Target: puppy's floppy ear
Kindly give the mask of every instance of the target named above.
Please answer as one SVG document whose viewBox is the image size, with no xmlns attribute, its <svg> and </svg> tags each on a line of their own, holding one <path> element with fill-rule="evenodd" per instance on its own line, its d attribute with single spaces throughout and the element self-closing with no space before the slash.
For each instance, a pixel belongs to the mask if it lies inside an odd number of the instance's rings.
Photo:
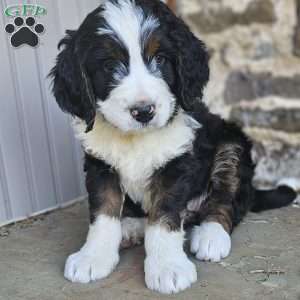
<svg viewBox="0 0 300 300">
<path fill-rule="evenodd" d="M 58 50 L 62 45 L 64 48 L 57 57 L 56 64 L 49 74 L 49 76 L 53 78 L 53 88 L 52 90 L 58 104 L 62 110 L 78 117 L 84 120 L 87 125 L 87 131 L 89 131 L 93 128 L 96 112 L 96 105 L 95 96 L 89 79 L 83 64 L 84 58 L 79 54 L 79 50 L 76 44 L 76 31 L 66 31 L 67 35 L 58 43 Z"/>
<path fill-rule="evenodd" d="M 177 56 L 176 68 L 178 79 L 177 85 L 178 93 L 181 97 L 182 107 L 186 110 L 192 110 L 194 105 L 202 99 L 203 95 L 203 91 L 209 79 L 209 65 L 208 67 L 209 56 L 206 47 L 203 42 L 197 39 L 185 24 L 179 19 L 178 23 L 172 28 L 176 28 L 170 32 L 171 37 L 176 46 Z"/>
</svg>

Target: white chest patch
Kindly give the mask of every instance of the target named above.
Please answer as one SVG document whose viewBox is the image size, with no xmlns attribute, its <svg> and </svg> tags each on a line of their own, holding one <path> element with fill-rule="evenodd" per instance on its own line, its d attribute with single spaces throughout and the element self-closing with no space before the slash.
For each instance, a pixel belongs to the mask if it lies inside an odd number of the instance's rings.
<svg viewBox="0 0 300 300">
<path fill-rule="evenodd" d="M 195 129 L 202 126 L 184 113 L 179 113 L 169 125 L 163 128 L 150 131 L 139 132 L 128 134 L 124 134 L 120 130 L 113 127 L 100 116 L 97 116 L 93 130 L 85 134 L 86 126 L 84 122 L 78 119 L 75 120 L 74 127 L 78 137 L 82 144 L 85 151 L 95 157 L 103 160 L 117 170 L 120 176 L 122 185 L 126 193 L 136 202 L 142 202 L 147 200 L 147 186 L 150 178 L 154 171 L 165 165 L 169 161 L 191 150 L 195 135 L 194 134 Z"/>
</svg>

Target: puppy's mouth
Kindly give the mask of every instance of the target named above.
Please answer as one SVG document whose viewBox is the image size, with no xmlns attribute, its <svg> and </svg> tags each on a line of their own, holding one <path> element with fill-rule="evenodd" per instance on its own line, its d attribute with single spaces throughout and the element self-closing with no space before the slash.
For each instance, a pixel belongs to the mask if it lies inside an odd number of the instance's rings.
<svg viewBox="0 0 300 300">
<path fill-rule="evenodd" d="M 150 121 L 151 122 L 143 123 L 138 123 L 137 125 L 137 129 L 133 129 L 133 131 L 146 131 L 150 129 L 155 129 L 160 127 L 154 124 Z"/>
<path fill-rule="evenodd" d="M 104 114 L 100 112 L 100 114 L 105 122 L 122 133 L 126 135 L 127 134 L 143 133 L 163 127 L 164 126 L 159 126 L 156 121 L 156 117 L 148 122 L 142 122 L 144 123 L 139 122 L 134 119 L 128 114 L 127 113 L 128 118 L 127 125 L 121 124 L 112 120 Z"/>
</svg>

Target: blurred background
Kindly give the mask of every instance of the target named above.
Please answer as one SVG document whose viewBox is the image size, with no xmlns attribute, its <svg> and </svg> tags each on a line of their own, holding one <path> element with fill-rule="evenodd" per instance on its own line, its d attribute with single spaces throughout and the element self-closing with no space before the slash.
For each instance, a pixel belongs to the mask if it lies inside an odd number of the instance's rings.
<svg viewBox="0 0 300 300">
<path fill-rule="evenodd" d="M 205 100 L 211 110 L 239 123 L 255 142 L 254 158 L 258 164 L 255 182 L 259 185 L 272 185 L 283 177 L 300 177 L 300 0 L 172 0 L 168 3 L 190 26 L 197 36 L 206 43 L 210 53 L 211 80 L 206 90 Z M 38 18 L 38 22 L 42 23 L 47 31 L 40 37 L 40 45 L 35 48 L 24 46 L 15 49 L 10 45 L 9 36 L 4 30 L 6 24 L 10 23 L 14 20 L 1 13 L 0 22 L 0 102 L 0 226 L 38 213 L 70 204 L 85 198 L 84 177 L 82 170 L 82 153 L 69 124 L 69 118 L 59 110 L 50 92 L 50 82 L 46 77 L 54 63 L 57 52 L 56 46 L 66 29 L 76 29 L 88 12 L 99 5 L 99 0 L 82 1 L 78 0 L 42 0 L 29 3 L 43 5 L 47 10 L 47 15 Z M 0 0 L 0 9 L 2 13 L 7 6 L 17 2 Z"/>
<path fill-rule="evenodd" d="M 283 177 L 295 177 L 300 179 L 300 10 L 300 0 L 178 0 L 177 7 L 179 13 L 199 38 L 205 41 L 211 54 L 211 79 L 206 92 L 205 100 L 213 111 L 222 115 L 227 118 L 239 123 L 255 142 L 255 149 L 253 155 L 257 164 L 257 174 L 255 180 L 258 185 L 272 185 Z"/>
</svg>

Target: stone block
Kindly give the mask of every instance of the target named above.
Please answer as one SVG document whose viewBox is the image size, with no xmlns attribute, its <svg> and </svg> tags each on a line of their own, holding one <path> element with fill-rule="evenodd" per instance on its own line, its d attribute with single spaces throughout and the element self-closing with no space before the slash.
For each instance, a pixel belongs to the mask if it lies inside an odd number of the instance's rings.
<svg viewBox="0 0 300 300">
<path fill-rule="evenodd" d="M 255 101 L 251 102 L 243 101 L 236 105 L 232 107 L 230 115 L 230 119 L 236 122 L 242 126 L 251 127 L 257 127 L 273 129 L 278 130 L 282 130 L 288 132 L 300 132 L 300 100 L 292 100 L 276 98 L 267 98 L 265 99 L 259 99 Z"/>
<path fill-rule="evenodd" d="M 239 102 L 243 100 L 254 100 L 261 97 L 265 97 L 273 95 L 276 96 L 293 99 L 300 99 L 300 74 L 297 74 L 291 77 L 281 76 L 274 76 L 268 72 L 254 73 L 246 71 L 247 72 L 239 71 L 232 71 L 229 75 L 226 81 L 225 87 L 224 96 L 225 103 L 229 104 L 233 104 Z"/>
<path fill-rule="evenodd" d="M 219 4 L 220 5 L 209 5 L 207 0 L 200 5 L 201 9 L 197 13 L 191 14 L 187 16 L 191 22 L 195 24 L 200 32 L 207 33 L 214 33 L 222 31 L 226 29 L 235 25 L 248 25 L 254 23 L 263 24 L 267 24 L 274 23 L 276 19 L 275 9 L 271 0 L 255 0 L 250 2 L 244 11 L 240 12 L 234 11 L 231 7 Z"/>
</svg>

